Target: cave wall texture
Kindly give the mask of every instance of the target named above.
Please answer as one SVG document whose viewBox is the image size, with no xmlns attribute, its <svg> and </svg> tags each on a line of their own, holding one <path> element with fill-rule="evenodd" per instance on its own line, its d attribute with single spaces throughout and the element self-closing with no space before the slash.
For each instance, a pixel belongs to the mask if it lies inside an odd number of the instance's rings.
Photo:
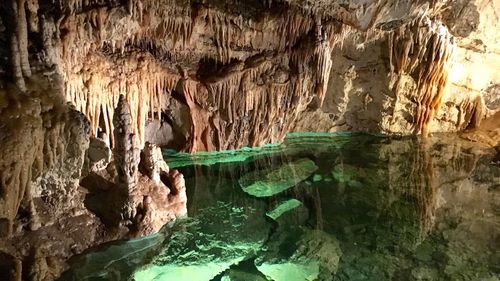
<svg viewBox="0 0 500 281">
<path fill-rule="evenodd" d="M 26 256 L 31 256 L 29 263 L 41 264 L 33 276 L 24 278 L 32 280 L 49 280 L 60 273 L 59 263 L 93 245 L 126 236 L 124 232 L 133 231 L 141 235 L 156 231 L 163 223 L 185 213 L 184 178 L 176 171 L 169 171 L 151 143 L 191 152 L 238 148 L 280 142 L 289 131 L 333 132 L 346 130 L 405 135 L 460 131 L 478 127 L 486 117 L 488 126 L 479 139 L 498 147 L 500 91 L 500 5 L 498 1 L 478 0 L 273 0 L 2 0 L 0 4 L 0 237 L 15 237 L 0 241 L 0 266 L 22 267 Z M 33 254 L 30 247 L 18 247 L 33 232 L 39 237 L 57 236 L 63 245 L 56 261 L 46 259 L 51 247 Z M 102 209 L 98 203 L 91 213 L 83 203 L 86 192 L 99 196 L 115 186 L 121 187 L 122 203 Z M 77 232 L 62 235 L 66 228 L 88 225 L 94 230 L 79 240 Z M 114 232 L 106 232 L 104 226 L 123 220 Z M 97 184 L 106 190 L 92 190 Z M 9 278 L 16 280 L 17 269 Z M 479 140 L 473 133 L 467 138 Z"/>
<path fill-rule="evenodd" d="M 392 70 L 389 63 L 388 47 L 389 39 L 380 33 L 368 37 L 365 33 L 355 31 L 345 40 L 343 48 L 333 49 L 333 65 L 324 106 L 320 109 L 307 112 L 293 129 L 297 131 L 323 131 L 356 130 L 389 133 L 410 134 L 415 133 L 415 124 L 418 108 L 418 101 L 420 93 L 416 91 L 418 80 L 414 73 L 401 73 L 400 84 L 395 86 L 391 76 Z M 500 62 L 500 56 L 498 50 L 499 34 L 495 31 L 500 27 L 499 18 L 500 6 L 492 1 L 450 1 L 447 6 L 441 8 L 440 18 L 452 35 L 455 46 L 448 67 L 448 82 L 443 91 L 442 99 L 427 127 L 430 132 L 454 132 L 477 126 L 481 119 L 498 109 L 500 96 L 498 92 L 499 78 L 497 69 Z"/>
<path fill-rule="evenodd" d="M 14 79 L 19 89 L 28 91 L 25 80 L 31 75 L 30 61 L 39 65 L 39 71 L 54 71 L 63 77 L 63 96 L 90 119 L 92 136 L 98 136 L 113 144 L 113 115 L 119 96 L 123 94 L 130 104 L 134 129 L 141 147 L 147 140 L 190 152 L 251 146 L 279 142 L 290 131 L 324 131 L 353 130 L 405 134 L 425 134 L 441 131 L 457 131 L 476 125 L 498 105 L 498 35 L 495 31 L 499 27 L 498 8 L 494 1 L 360 1 L 176 1 L 172 0 L 32 1 L 22 0 L 3 3 L 4 47 L 9 50 L 10 66 L 3 71 Z"/>
</svg>

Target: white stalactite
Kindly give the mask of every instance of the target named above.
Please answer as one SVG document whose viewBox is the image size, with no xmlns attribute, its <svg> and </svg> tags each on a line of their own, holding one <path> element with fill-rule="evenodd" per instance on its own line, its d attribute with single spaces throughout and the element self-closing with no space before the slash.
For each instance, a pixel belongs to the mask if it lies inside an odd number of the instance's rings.
<svg viewBox="0 0 500 281">
<path fill-rule="evenodd" d="M 129 0 L 126 7 L 128 14 L 123 19 L 127 26 L 113 26 L 115 33 L 107 23 L 119 10 L 109 9 L 92 9 L 86 13 L 81 11 L 93 1 L 84 2 L 73 0 L 67 4 L 72 12 L 61 24 L 61 28 L 68 31 L 62 39 L 62 67 L 66 88 L 66 98 L 90 118 L 93 135 L 104 134 L 108 142 L 113 143 L 113 114 L 120 95 L 124 95 L 131 108 L 132 127 L 141 147 L 144 143 L 145 122 L 149 118 L 161 119 L 161 106 L 167 95 L 175 88 L 180 76 L 154 62 L 157 58 L 145 53 L 161 56 L 175 65 L 178 60 L 182 62 L 199 41 L 192 40 L 193 30 L 206 26 L 215 46 L 216 60 L 228 68 L 238 60 L 239 64 L 209 81 L 192 81 L 193 77 L 184 77 L 188 83 L 182 92 L 190 98 L 192 114 L 197 114 L 193 120 L 204 120 L 205 125 L 196 124 L 194 142 L 205 142 L 193 145 L 194 149 L 208 149 L 212 144 L 221 149 L 237 146 L 240 141 L 247 138 L 249 145 L 259 145 L 271 139 L 277 140 L 284 136 L 299 113 L 306 109 L 315 93 L 321 103 L 325 94 L 332 62 L 331 53 L 333 46 L 341 41 L 339 25 L 325 23 L 321 25 L 307 13 L 290 9 L 281 17 L 270 17 L 262 20 L 254 21 L 203 6 L 192 12 L 192 5 L 180 5 L 177 0 L 152 1 L 146 0 Z M 247 59 L 237 50 L 247 46 L 268 54 L 262 55 L 260 60 Z M 316 26 L 322 27 L 320 34 L 322 38 L 315 43 L 310 37 Z M 286 72 L 285 78 L 279 77 L 281 72 Z M 205 128 L 209 122 L 214 128 Z M 208 121 L 207 113 L 214 119 Z M 143 49 L 139 54 L 136 49 Z"/>
<path fill-rule="evenodd" d="M 144 133 L 145 123 L 149 113 L 160 118 L 162 95 L 174 88 L 179 77 L 166 71 L 159 66 L 153 63 L 151 57 L 142 68 L 132 69 L 127 69 L 132 63 L 118 64 L 122 67 L 117 67 L 101 58 L 91 62 L 96 68 L 89 68 L 84 75 L 72 75 L 67 77 L 66 88 L 66 94 L 67 100 L 73 103 L 77 109 L 85 113 L 90 120 L 93 135 L 98 135 L 99 127 L 108 138 L 108 142 L 113 143 L 113 126 L 111 121 L 113 117 L 113 111 L 116 106 L 120 95 L 124 95 L 130 104 L 133 128 L 138 138 L 140 147 L 144 144 Z M 100 115 L 105 125 L 100 128 Z"/>
</svg>

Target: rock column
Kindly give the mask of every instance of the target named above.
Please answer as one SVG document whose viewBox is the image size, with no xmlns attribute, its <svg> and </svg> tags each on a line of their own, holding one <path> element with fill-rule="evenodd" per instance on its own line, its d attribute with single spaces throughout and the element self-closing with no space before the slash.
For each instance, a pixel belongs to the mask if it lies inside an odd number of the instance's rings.
<svg viewBox="0 0 500 281">
<path fill-rule="evenodd" d="M 114 133 L 114 161 L 117 173 L 117 181 L 118 185 L 129 193 L 133 189 L 136 187 L 138 179 L 138 166 L 140 159 L 140 152 L 137 146 L 137 141 L 136 136 L 133 131 L 131 111 L 128 103 L 123 95 L 121 95 L 113 117 Z"/>
</svg>

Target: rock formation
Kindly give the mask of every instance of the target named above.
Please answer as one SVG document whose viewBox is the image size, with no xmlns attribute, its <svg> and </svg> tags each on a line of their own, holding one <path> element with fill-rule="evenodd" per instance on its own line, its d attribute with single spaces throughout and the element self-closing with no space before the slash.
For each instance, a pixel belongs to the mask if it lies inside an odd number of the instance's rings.
<svg viewBox="0 0 500 281">
<path fill-rule="evenodd" d="M 55 192 L 54 188 L 50 191 L 47 185 L 54 184 L 56 189 L 71 193 L 73 184 L 79 180 L 80 174 L 89 140 L 89 124 L 85 117 L 73 108 L 65 106 L 61 95 L 54 89 L 55 77 L 39 78 L 41 90 L 23 94 L 15 90 L 2 90 L 1 120 L 1 139 L 2 155 L 0 159 L 1 177 L 0 221 L 2 221 L 2 236 L 9 236 L 15 231 L 14 227 L 15 219 L 20 208 L 26 210 L 29 215 L 30 229 L 36 230 L 40 225 L 34 200 L 37 197 L 50 196 L 50 192 Z"/>
<path fill-rule="evenodd" d="M 396 88 L 396 92 L 400 88 L 404 75 L 409 75 L 415 78 L 416 83 L 413 95 L 417 105 L 416 112 L 414 115 L 415 131 L 424 135 L 428 135 L 428 125 L 435 115 L 435 113 L 440 107 L 445 87 L 447 83 L 451 56 L 454 50 L 454 44 L 453 39 L 444 25 L 440 23 L 430 21 L 430 19 L 425 17 L 416 20 L 408 25 L 401 27 L 389 35 L 389 61 L 392 75 L 394 75 L 396 80 L 391 88 Z"/>
<path fill-rule="evenodd" d="M 182 174 L 175 170 L 171 171 L 158 153 L 158 148 L 148 143 L 143 157 L 144 175 L 139 171 L 139 151 L 130 138 L 133 134 L 126 135 L 117 133 L 115 140 L 123 146 L 115 145 L 115 161 L 109 162 L 109 149 L 103 141 L 93 140 L 89 150 L 90 125 L 85 116 L 64 102 L 61 89 L 51 88 L 57 81 L 57 76 L 37 77 L 38 84 L 26 83 L 28 91 L 24 94 L 14 89 L 2 90 L 1 117 L 1 139 L 2 157 L 0 157 L 0 233 L 2 237 L 0 244 L 0 277 L 4 280 L 24 280 L 54 280 L 65 270 L 68 258 L 92 246 L 108 241 L 128 237 L 140 236 L 156 232 L 166 223 L 186 213 L 186 202 L 185 185 Z M 116 112 L 123 113 L 128 106 L 124 100 Z M 116 125 L 116 130 L 127 132 L 126 123 Z M 120 175 L 116 170 L 120 167 L 128 168 L 127 173 Z M 119 161 L 125 161 L 128 165 L 114 165 Z M 116 120 L 125 114 L 117 114 Z"/>
<path fill-rule="evenodd" d="M 438 2 L 437 9 L 423 17 L 418 16 L 411 20 L 397 20 L 381 24 L 376 32 L 360 32 L 353 29 L 345 39 L 342 46 L 333 49 L 333 65 L 324 106 L 320 109 L 309 109 L 303 113 L 294 127 L 293 131 L 339 131 L 346 130 L 380 132 L 391 134 L 422 134 L 426 118 L 422 113 L 431 113 L 435 116 L 429 119 L 426 126 L 428 133 L 437 132 L 456 132 L 479 125 L 478 121 L 494 114 L 498 109 L 498 93 L 496 87 L 500 80 L 493 66 L 498 64 L 498 33 L 491 31 L 491 27 L 499 27 L 498 7 L 487 1 L 467 1 Z M 432 50 L 431 35 L 451 43 L 446 47 L 450 57 L 441 73 L 448 81 L 440 91 L 440 100 L 435 100 L 435 109 L 431 110 L 425 104 L 437 89 L 438 83 L 427 87 L 418 69 L 424 70 L 430 55 L 438 57 Z M 409 55 L 408 59 L 403 61 L 410 69 L 399 71 L 394 58 Z M 439 77 L 433 77 L 432 83 L 437 82 Z M 397 43 L 392 39 L 401 35 Z M 426 88 L 428 98 L 424 99 Z M 431 72 L 423 70 L 423 75 Z M 409 32 L 401 34 L 402 29 Z M 435 69 L 436 75 L 441 70 Z"/>
<path fill-rule="evenodd" d="M 499 147 L 498 117 L 500 74 L 496 71 L 500 62 L 499 48 L 500 11 L 492 0 L 386 0 L 313 1 L 279 0 L 220 1 L 216 0 L 5 0 L 0 2 L 0 238 L 0 279 L 52 280 L 65 268 L 67 259 L 94 245 L 111 240 L 154 233 L 165 223 L 187 213 L 184 175 L 167 167 L 156 144 L 188 152 L 208 151 L 258 146 L 282 141 L 287 133 L 310 131 L 330 132 L 345 130 L 408 135 L 463 131 L 465 138 Z M 415 163 L 422 163 L 418 173 L 426 170 L 427 159 L 416 159 Z M 79 239 L 76 229 L 92 228 Z M 57 246 L 49 240 L 51 236 L 62 242 Z M 4 268 L 14 269 L 7 275 L 2 275 Z"/>
<path fill-rule="evenodd" d="M 64 78 L 66 98 L 91 120 L 92 135 L 103 133 L 113 142 L 113 114 L 120 95 L 124 95 L 131 105 L 132 128 L 141 148 L 145 141 L 147 119 L 155 119 L 171 123 L 178 118 L 168 114 L 173 99 L 181 100 L 192 121 L 177 127 L 190 126 L 181 130 L 188 144 L 181 148 L 193 151 L 232 148 L 280 141 L 289 130 L 302 130 L 312 108 L 322 108 L 324 99 L 336 99 L 339 94 L 330 81 L 335 80 L 335 59 L 342 51 L 347 37 L 360 34 L 366 41 L 357 43 L 357 53 L 363 53 L 363 46 L 372 41 L 388 41 L 390 55 L 379 59 L 390 63 L 386 74 L 391 77 L 380 90 L 391 93 L 391 99 L 383 100 L 365 87 L 359 89 L 360 107 L 346 106 L 339 113 L 348 114 L 366 111 L 371 124 L 357 127 L 364 130 L 404 133 L 424 133 L 462 129 L 476 110 L 478 94 L 461 93 L 463 98 L 452 102 L 466 118 L 449 113 L 450 106 L 446 105 L 447 114 L 441 116 L 439 112 L 444 102 L 449 73 L 456 77 L 460 69 L 453 53 L 455 37 L 459 39 L 459 48 L 471 37 L 484 38 L 476 30 L 485 33 L 483 26 L 488 19 L 498 26 L 498 16 L 487 19 L 472 13 L 479 9 L 491 14 L 495 7 L 481 1 L 460 1 L 456 4 L 437 1 L 385 1 L 349 2 L 348 6 L 335 1 L 318 1 L 311 3 L 290 0 L 243 3 L 235 2 L 232 8 L 219 2 L 130 0 L 124 3 L 83 1 L 74 0 L 51 4 L 30 0 L 26 9 L 24 1 L 10 1 L 3 5 L 3 22 L 7 22 L 6 34 L 11 40 L 11 72 L 19 85 L 31 74 L 27 50 L 27 30 L 41 35 L 40 57 L 47 65 L 56 67 Z M 480 18 L 475 30 L 463 30 L 462 23 L 475 15 Z M 432 126 L 433 119 L 456 123 L 455 127 Z M 322 124 L 315 130 L 331 130 L 339 125 Z M 464 9 L 462 18 L 447 11 Z M 492 87 L 484 90 L 493 91 L 498 78 L 492 77 Z M 483 46 L 495 50 L 494 40 Z M 376 111 L 385 113 L 375 121 Z M 357 125 L 346 121 L 348 129 Z M 328 106 L 322 110 L 329 112 Z"/>
<path fill-rule="evenodd" d="M 231 7 L 218 2 L 130 0 L 123 3 L 108 0 L 99 3 L 91 1 L 63 1 L 58 4 L 41 3 L 39 10 L 28 19 L 38 16 L 41 28 L 32 31 L 41 33 L 40 56 L 47 65 L 54 66 L 62 74 L 65 85 L 65 97 L 91 120 L 92 135 L 105 134 L 113 144 L 113 117 L 120 95 L 124 95 L 131 106 L 131 128 L 138 139 L 139 147 L 144 146 L 148 118 L 172 124 L 188 143 L 179 149 L 194 151 L 256 146 L 269 142 L 279 142 L 289 130 L 303 130 L 312 110 L 319 108 L 330 115 L 328 101 L 339 99 L 336 58 L 342 53 L 353 52 L 359 57 L 370 44 L 388 44 L 388 54 L 379 58 L 386 64 L 380 76 L 386 81 L 379 90 L 388 94 L 388 99 L 364 86 L 356 90 L 354 100 L 339 108 L 339 114 L 367 115 L 368 122 L 351 122 L 317 125 L 315 130 L 359 129 L 409 134 L 459 130 L 467 127 L 477 107 L 481 94 L 461 92 L 461 99 L 446 99 L 448 80 L 457 81 L 457 60 L 454 43 L 458 39 L 460 48 L 468 33 L 458 31 L 464 19 L 446 12 L 465 3 L 442 3 L 438 1 L 370 1 L 359 3 L 352 1 L 346 6 L 336 1 L 319 1 L 307 4 L 299 1 L 271 1 L 243 3 L 235 2 Z M 23 1 L 12 6 L 4 5 L 5 22 L 16 22 L 6 28 L 7 35 L 17 42 L 10 50 L 19 55 L 11 56 L 13 71 L 17 83 L 29 75 L 29 65 L 26 61 L 26 15 L 15 13 L 17 18 L 9 17 Z M 174 99 L 185 105 L 190 122 L 175 124 L 179 116 L 172 116 Z M 489 3 L 469 3 L 467 9 L 495 10 Z M 354 52 L 349 42 L 354 36 L 362 36 L 362 41 L 354 41 Z M 481 91 L 495 91 L 496 77 L 491 77 L 492 87 Z M 498 16 L 488 19 L 498 26 Z M 456 125 L 433 124 L 436 120 Z M 345 81 L 357 81 L 354 76 Z"/>
<path fill-rule="evenodd" d="M 121 96 L 118 103 L 113 119 L 114 129 L 114 138 L 113 161 L 101 169 L 92 171 L 87 176 L 83 178 L 81 184 L 91 192 L 87 199 L 89 208 L 99 216 L 109 226 L 127 226 L 133 234 L 140 236 L 157 232 L 163 225 L 179 216 L 187 215 L 185 185 L 182 174 L 175 170 L 170 171 L 162 156 L 161 150 L 156 146 L 147 142 L 141 154 L 134 133 L 132 133 L 130 108 L 123 95 Z"/>
<path fill-rule="evenodd" d="M 161 151 L 160 147 L 150 143 L 146 143 L 141 155 L 142 167 L 146 172 L 148 177 L 157 183 L 161 182 L 161 177 L 164 173 L 169 174 L 169 168 L 165 162 Z"/>
<path fill-rule="evenodd" d="M 129 193 L 136 187 L 138 179 L 138 167 L 140 159 L 140 153 L 136 141 L 136 137 L 132 130 L 132 123 L 130 109 L 128 104 L 123 95 L 119 97 L 118 104 L 114 112 L 113 120 L 114 132 L 113 130 L 114 142 L 114 150 L 113 152 L 115 168 L 117 173 L 117 181 L 121 188 Z"/>
</svg>

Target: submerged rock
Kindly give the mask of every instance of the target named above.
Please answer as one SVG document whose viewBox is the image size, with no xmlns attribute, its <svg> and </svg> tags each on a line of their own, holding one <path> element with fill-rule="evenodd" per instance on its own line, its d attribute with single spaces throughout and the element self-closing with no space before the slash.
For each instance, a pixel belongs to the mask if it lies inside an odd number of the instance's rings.
<svg viewBox="0 0 500 281">
<path fill-rule="evenodd" d="M 246 174 L 239 179 L 239 183 L 245 192 L 256 197 L 269 197 L 284 191 L 303 181 L 312 175 L 319 168 L 312 160 L 305 158 L 286 164 L 274 169 L 268 170 L 259 170 Z"/>
<path fill-rule="evenodd" d="M 335 166 L 334 170 L 332 172 L 332 176 L 339 182 L 343 183 L 347 183 L 354 179 L 356 175 L 356 172 L 349 166 L 340 164 Z"/>
<path fill-rule="evenodd" d="M 280 216 L 289 211 L 298 207 L 303 204 L 298 200 L 294 199 L 290 199 L 285 201 L 280 204 L 275 208 L 269 212 L 266 213 L 267 216 L 274 220 L 277 220 Z"/>
<path fill-rule="evenodd" d="M 255 262 L 257 269 L 265 275 L 269 279 L 275 281 L 294 281 L 331 280 L 331 276 L 337 271 L 342 252 L 340 248 L 339 243 L 335 237 L 320 230 L 301 229 L 297 228 L 293 229 L 288 228 L 284 231 L 278 231 L 267 245 L 268 250 L 259 257 Z M 295 244 L 287 245 L 287 241 L 297 241 Z"/>
<path fill-rule="evenodd" d="M 257 274 L 253 272 L 248 272 L 241 270 L 236 269 L 232 269 L 227 273 L 223 276 L 221 277 L 221 281 L 268 281 L 267 279 L 259 274 Z"/>
<path fill-rule="evenodd" d="M 322 180 L 323 179 L 321 175 L 319 174 L 315 174 L 313 177 L 313 182 L 318 182 Z"/>
<path fill-rule="evenodd" d="M 411 273 L 413 278 L 416 280 L 435 280 L 438 278 L 438 274 L 436 269 L 427 267 L 420 267 L 412 269 Z"/>
<path fill-rule="evenodd" d="M 197 218 L 186 219 L 178 222 L 172 231 L 174 233 L 160 254 L 156 256 L 152 262 L 134 273 L 135 280 L 174 280 L 209 281 L 222 272 L 234 265 L 254 255 L 261 248 L 267 237 L 269 229 L 262 215 L 251 208 L 241 207 L 236 207 L 230 204 L 220 202 L 214 206 L 202 210 Z"/>
<path fill-rule="evenodd" d="M 257 268 L 269 278 L 274 281 L 310 281 L 317 280 L 319 273 L 319 262 L 317 261 L 288 262 L 284 261 L 283 263 L 264 263 Z"/>
<path fill-rule="evenodd" d="M 114 242 L 114 245 L 109 245 L 104 249 L 99 251 L 91 252 L 77 259 L 73 264 L 70 270 L 64 273 L 59 280 L 62 281 L 71 281 L 100 280 L 115 281 L 126 280 L 133 273 L 134 269 L 147 261 L 147 259 L 156 254 L 161 245 L 166 238 L 165 233 L 158 233 L 146 237 L 120 242 Z"/>
<path fill-rule="evenodd" d="M 125 241 L 117 242 L 102 249 L 91 252 L 77 259 L 71 269 L 62 276 L 61 280 L 117 280 L 170 280 L 209 281 L 239 262 L 252 257 L 261 249 L 268 235 L 269 228 L 263 216 L 253 208 L 247 207 L 236 207 L 231 204 L 219 202 L 214 206 L 203 209 L 197 217 L 180 219 L 164 227 L 161 232 L 142 238 Z"/>
</svg>

